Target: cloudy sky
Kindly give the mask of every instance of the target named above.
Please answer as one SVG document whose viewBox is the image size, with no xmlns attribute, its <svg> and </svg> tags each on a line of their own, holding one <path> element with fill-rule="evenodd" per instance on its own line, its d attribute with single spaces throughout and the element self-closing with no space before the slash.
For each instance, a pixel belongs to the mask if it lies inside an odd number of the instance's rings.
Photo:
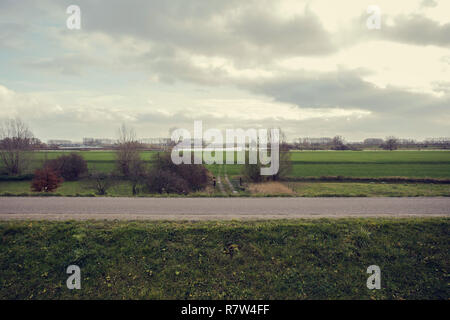
<svg viewBox="0 0 450 320">
<path fill-rule="evenodd" d="M 114 137 L 121 122 L 134 126 L 140 137 L 167 137 L 171 128 L 180 127 L 192 130 L 194 120 L 202 120 L 205 128 L 254 128 L 281 127 L 289 138 L 342 135 L 351 141 L 372 137 L 396 136 L 420 139 L 450 135 L 450 0 L 344 0 L 340 1 L 318 0 L 267 1 L 263 0 L 163 0 L 159 1 L 115 0 L 56 0 L 52 1 L 0 0 L 0 119 L 19 116 L 29 124 L 36 136 L 44 140 L 55 138 L 79 140 L 83 137 Z M 81 30 L 71 30 L 66 27 L 67 7 L 74 4 L 81 8 Z M 381 29 L 369 29 L 366 22 L 373 14 L 366 11 L 370 4 L 381 8 Z"/>
</svg>

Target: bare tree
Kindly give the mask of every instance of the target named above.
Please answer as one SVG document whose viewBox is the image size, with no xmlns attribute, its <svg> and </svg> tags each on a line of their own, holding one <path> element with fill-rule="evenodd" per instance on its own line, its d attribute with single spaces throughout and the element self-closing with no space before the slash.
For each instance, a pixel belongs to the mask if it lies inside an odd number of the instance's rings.
<svg viewBox="0 0 450 320">
<path fill-rule="evenodd" d="M 129 173 L 128 177 L 131 182 L 132 190 L 133 195 L 137 195 L 139 191 L 138 186 L 139 184 L 144 182 L 147 177 L 146 173 L 145 162 L 141 160 L 131 161 L 129 168 Z"/>
<path fill-rule="evenodd" d="M 139 152 L 140 144 L 137 140 L 135 131 L 124 124 L 119 128 L 118 134 L 119 136 L 117 148 L 117 168 L 120 173 L 121 174 L 129 178 L 131 171 L 132 167 L 135 167 L 137 162 L 141 161 Z"/>
<path fill-rule="evenodd" d="M 108 173 L 106 173 L 98 171 L 94 171 L 89 175 L 89 179 L 86 185 L 88 187 L 95 189 L 97 194 L 100 195 L 106 195 L 108 190 L 115 184 L 115 177 Z"/>
<path fill-rule="evenodd" d="M 384 144 L 383 145 L 383 149 L 393 151 L 391 150 L 396 150 L 398 147 L 398 140 L 397 138 L 393 136 L 388 136 L 390 137 L 387 137 Z"/>
<path fill-rule="evenodd" d="M 290 146 L 287 141 L 284 131 L 278 128 L 279 132 L 279 168 L 276 174 L 272 175 L 271 179 L 275 181 L 284 179 L 291 173 L 292 169 Z M 244 177 L 247 181 L 258 182 L 267 180 L 267 177 L 262 176 L 260 171 L 262 166 L 260 159 L 259 158 L 256 164 L 249 164 L 249 153 L 247 150 L 245 164 L 242 168 L 241 172 Z M 268 148 L 271 149 L 272 134 L 272 130 L 269 130 L 268 137 Z"/>
<path fill-rule="evenodd" d="M 14 175 L 21 174 L 28 166 L 32 156 L 32 152 L 39 144 L 39 140 L 35 139 L 32 132 L 30 130 L 27 125 L 18 118 L 7 120 L 0 124 L 0 159 L 8 174 Z"/>
<path fill-rule="evenodd" d="M 291 157 L 290 148 L 289 144 L 288 144 L 285 132 L 283 130 L 279 129 L 279 168 L 278 172 L 274 175 L 272 177 L 273 180 L 282 180 L 284 179 L 291 173 L 292 169 Z"/>
<path fill-rule="evenodd" d="M 336 135 L 332 140 L 332 145 L 333 145 L 332 149 L 337 150 L 347 150 L 348 148 L 348 146 L 346 146 L 344 138 L 342 136 Z"/>
</svg>

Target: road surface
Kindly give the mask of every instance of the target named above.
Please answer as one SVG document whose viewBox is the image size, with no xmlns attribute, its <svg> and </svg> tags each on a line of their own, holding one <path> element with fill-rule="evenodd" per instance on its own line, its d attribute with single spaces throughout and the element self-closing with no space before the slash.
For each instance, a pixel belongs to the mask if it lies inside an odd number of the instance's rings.
<svg viewBox="0 0 450 320">
<path fill-rule="evenodd" d="M 127 198 L 109 197 L 99 198 L 77 197 L 0 197 L 0 220 L 18 219 L 79 220 L 92 219 L 159 220 L 163 219 L 176 220 L 274 219 L 364 217 L 450 217 L 450 197 L 384 198 Z"/>
</svg>

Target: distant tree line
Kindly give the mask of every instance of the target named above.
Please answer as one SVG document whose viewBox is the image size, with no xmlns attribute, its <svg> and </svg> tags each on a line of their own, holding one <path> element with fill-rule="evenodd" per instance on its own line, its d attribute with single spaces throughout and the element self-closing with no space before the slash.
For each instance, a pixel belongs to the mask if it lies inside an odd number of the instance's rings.
<svg viewBox="0 0 450 320">
<path fill-rule="evenodd" d="M 393 136 L 389 136 L 384 139 L 376 138 L 371 138 L 365 139 L 361 142 L 346 142 L 342 136 L 336 136 L 332 138 L 323 137 L 321 138 L 299 138 L 289 145 L 289 149 L 304 150 L 362 150 L 368 148 L 391 150 L 395 150 L 399 148 L 406 149 L 425 149 L 429 148 L 442 149 L 450 149 L 450 138 L 440 138 L 426 139 L 422 141 L 418 141 L 413 139 L 403 139 Z"/>
</svg>

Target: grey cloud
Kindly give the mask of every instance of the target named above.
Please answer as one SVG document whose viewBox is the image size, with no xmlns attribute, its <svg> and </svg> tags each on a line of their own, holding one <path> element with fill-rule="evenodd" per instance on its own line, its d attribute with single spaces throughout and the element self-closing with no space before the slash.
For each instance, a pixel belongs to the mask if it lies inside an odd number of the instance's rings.
<svg viewBox="0 0 450 320">
<path fill-rule="evenodd" d="M 421 14 L 407 14 L 391 16 L 382 13 L 381 20 L 381 28 L 372 30 L 367 28 L 366 24 L 367 20 L 367 13 L 362 13 L 359 17 L 354 19 L 348 28 L 341 29 L 337 34 L 339 38 L 338 45 L 339 49 L 350 47 L 363 42 L 378 40 L 409 44 L 419 46 L 425 46 L 432 45 L 446 48 L 450 47 L 450 21 L 442 24 Z M 392 23 L 387 23 L 390 19 Z"/>
<path fill-rule="evenodd" d="M 162 57 L 146 58 L 150 55 L 144 55 L 139 58 L 144 61 L 142 63 L 148 68 L 149 74 L 155 74 L 161 82 L 173 83 L 179 80 L 196 83 L 197 84 L 210 86 L 224 84 L 228 76 L 227 72 L 220 68 L 202 68 L 195 66 L 192 62 L 185 58 L 173 56 L 171 57 Z"/>
<path fill-rule="evenodd" d="M 339 134 L 350 140 L 358 140 L 368 137 L 385 137 L 389 135 L 395 135 L 400 137 L 421 139 L 425 137 L 436 136 L 445 136 L 448 132 L 448 125 L 437 122 L 433 117 L 412 116 L 392 115 L 387 118 L 376 114 L 359 118 L 354 116 L 346 117 L 339 117 L 332 120 L 324 118 L 316 118 L 304 120 L 285 120 L 281 121 L 275 118 L 268 118 L 256 121 L 246 120 L 238 120 L 224 116 L 219 117 L 207 116 L 202 116 L 204 130 L 211 128 L 223 129 L 228 128 L 253 128 L 260 127 L 264 128 L 279 127 L 288 134 L 289 139 L 308 136 L 332 136 Z M 111 111 L 106 111 L 113 119 L 93 123 L 77 119 L 78 114 L 70 112 L 62 114 L 55 114 L 39 118 L 24 118 L 30 125 L 36 135 L 44 139 L 58 137 L 76 140 L 86 136 L 114 138 L 118 126 L 124 121 L 135 128 L 139 137 L 167 137 L 169 133 L 169 128 L 177 127 L 192 130 L 194 119 L 199 120 L 195 117 L 182 113 L 167 115 L 155 113 L 141 113 L 134 115 L 133 121 L 121 118 L 120 115 L 111 115 Z"/>
<path fill-rule="evenodd" d="M 40 70 L 40 71 L 53 72 L 59 73 L 65 75 L 80 75 L 87 68 L 92 67 L 96 67 L 101 66 L 104 62 L 89 56 L 79 55 L 71 55 L 67 55 L 51 58 L 47 58 L 35 60 L 23 63 L 24 66 Z"/>
<path fill-rule="evenodd" d="M 440 92 L 445 94 L 450 95 L 450 81 L 445 81 L 447 82 L 435 82 L 431 85 L 433 85 L 433 90 L 436 92 Z"/>
<path fill-rule="evenodd" d="M 436 7 L 438 5 L 436 1 L 432 0 L 424 0 L 421 2 L 421 6 L 424 7 Z"/>
<path fill-rule="evenodd" d="M 364 81 L 361 77 L 361 71 L 339 71 L 337 72 L 309 74 L 289 75 L 282 76 L 267 80 L 254 83 L 249 83 L 245 86 L 253 92 L 270 96 L 281 102 L 291 103 L 305 107 L 315 107 L 319 108 L 328 107 L 355 108 L 363 109 L 378 112 L 391 112 L 401 110 L 413 110 L 417 108 L 423 108 L 434 103 L 435 99 L 425 94 L 413 93 L 394 87 L 380 88 L 368 82 Z"/>
<path fill-rule="evenodd" d="M 259 10 L 256 8 L 240 15 L 239 18 L 230 22 L 230 27 L 235 34 L 239 35 L 244 43 L 247 41 L 262 50 L 266 50 L 270 52 L 275 56 L 286 55 L 290 56 L 313 55 L 321 55 L 335 53 L 337 49 L 332 42 L 331 36 L 323 27 L 318 17 L 306 9 L 303 15 L 296 16 L 288 20 L 283 20 L 265 10 Z"/>
<path fill-rule="evenodd" d="M 450 47 L 450 23 L 440 24 L 437 22 L 424 16 L 418 15 L 403 15 L 394 17 L 394 26 L 383 26 L 379 33 L 380 36 L 389 40 L 419 45 L 433 45 L 446 47 Z"/>
<path fill-rule="evenodd" d="M 226 57 L 237 63 L 246 62 L 250 63 L 256 60 L 270 61 L 280 56 L 295 56 L 319 54 L 329 54 L 334 52 L 338 49 L 333 45 L 330 34 L 326 32 L 317 16 L 307 10 L 303 15 L 288 19 L 277 18 L 270 10 L 274 3 L 269 1 L 223 1 L 219 0 L 209 1 L 126 1 L 109 1 L 104 7 L 95 1 L 80 1 L 79 4 L 82 9 L 83 21 L 83 30 L 87 32 L 100 32 L 113 36 L 130 36 L 149 41 L 160 47 L 168 47 L 201 55 Z"/>
<path fill-rule="evenodd" d="M 333 136 L 337 134 L 343 135 L 350 140 L 358 140 L 365 137 L 385 137 L 389 135 L 393 135 L 408 138 L 421 138 L 429 136 L 439 136 L 446 135 L 446 124 L 437 122 L 435 116 L 413 115 L 406 118 L 403 114 L 391 115 L 388 117 L 377 114 L 373 114 L 359 118 L 355 116 L 344 116 L 335 118 L 332 120 L 325 118 L 314 118 L 303 120 L 280 120 L 275 117 L 270 117 L 256 121 L 249 120 L 238 120 L 224 116 L 219 117 L 207 116 L 202 117 L 204 129 L 213 128 L 223 129 L 228 128 L 253 128 L 260 127 L 264 128 L 279 127 L 288 135 L 289 139 L 307 136 Z M 182 113 L 178 113 L 171 115 L 167 115 L 151 113 L 142 113 L 136 116 L 136 121 L 132 124 L 137 128 L 138 133 L 142 136 L 148 135 L 148 123 L 154 123 L 151 128 L 160 135 L 168 135 L 168 128 L 174 127 L 192 129 L 194 119 L 198 120 L 195 116 Z"/>
<path fill-rule="evenodd" d="M 198 114 L 191 111 L 170 113 L 162 112 L 162 106 L 153 107 L 149 109 L 128 110 L 123 107 L 112 107 L 104 102 L 101 107 L 89 99 L 84 103 L 78 101 L 76 105 L 67 105 L 56 112 L 51 111 L 55 106 L 45 101 L 10 101 L 7 105 L 17 105 L 16 110 L 30 125 L 37 136 L 45 139 L 53 137 L 80 139 L 84 136 L 107 137 L 114 137 L 118 125 L 124 121 L 135 127 L 140 137 L 167 136 L 168 129 L 175 126 L 190 129 L 194 120 L 198 120 L 199 116 L 204 123 L 205 129 L 212 127 L 222 129 L 229 128 L 282 127 L 290 139 L 301 136 L 332 136 L 338 133 L 350 139 L 358 139 L 371 136 L 382 137 L 393 134 L 398 136 L 419 138 L 429 136 L 444 136 L 448 131 L 448 122 L 443 115 L 450 104 L 448 98 L 446 105 L 439 106 L 438 100 L 429 97 L 429 101 L 434 102 L 427 108 L 403 109 L 392 112 L 377 112 L 361 117 L 354 115 L 329 118 L 325 116 L 303 120 L 281 120 L 275 115 L 254 121 L 249 119 L 239 119 L 227 116 L 226 113 L 206 114 Z M 327 100 L 326 95 L 321 94 L 324 98 L 316 97 L 322 106 Z M 306 103 L 298 97 L 291 96 L 291 102 Z M 351 80 L 341 89 L 348 90 L 351 86 Z M 331 83 L 327 86 L 327 90 L 336 91 Z M 34 110 L 45 110 L 42 112 L 29 112 L 30 107 Z M 285 101 L 286 98 L 279 96 L 278 100 Z M 288 80 L 284 80 L 280 85 L 286 85 Z M 415 96 L 410 96 L 412 104 Z M 272 86 L 276 80 L 271 81 Z M 436 113 L 437 107 L 441 109 Z M 351 90 L 349 94 L 355 93 Z"/>
</svg>

